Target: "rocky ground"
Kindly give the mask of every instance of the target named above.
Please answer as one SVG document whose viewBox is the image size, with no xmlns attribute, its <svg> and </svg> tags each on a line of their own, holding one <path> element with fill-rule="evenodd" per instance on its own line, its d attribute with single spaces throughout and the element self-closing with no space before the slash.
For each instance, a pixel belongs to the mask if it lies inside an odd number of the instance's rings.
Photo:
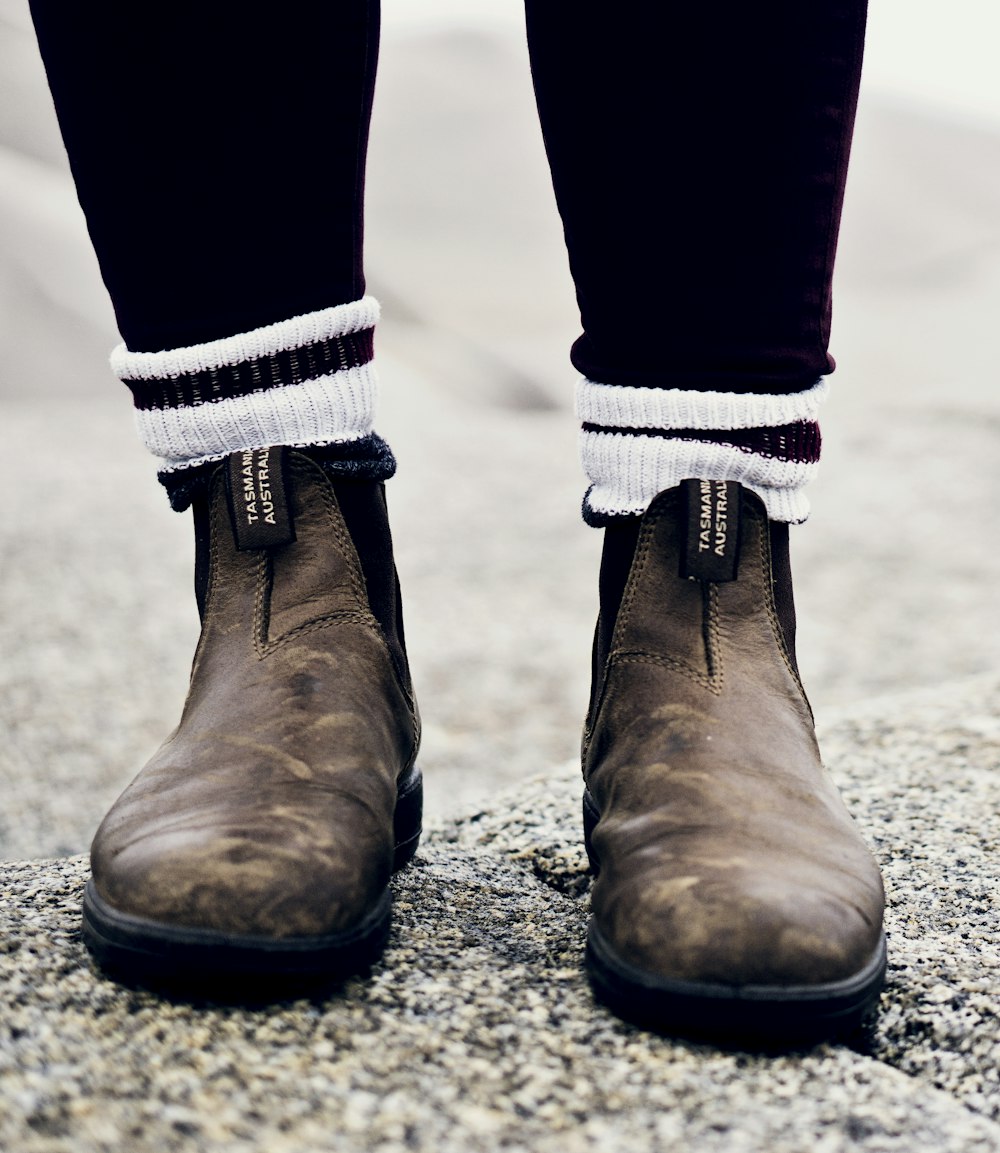
<svg viewBox="0 0 1000 1153">
<path fill-rule="evenodd" d="M 454 820 L 437 821 L 416 861 L 395 880 L 395 927 L 389 949 L 372 974 L 327 995 L 258 1008 L 171 1002 L 114 984 L 94 972 L 79 936 L 79 901 L 87 865 L 81 857 L 0 865 L 0 1088 L 0 1147 L 27 1153 L 133 1150 L 403 1151 L 704 1149 L 721 1151 L 888 1150 L 994 1151 L 1000 1148 L 1000 972 L 996 864 L 1000 841 L 1000 686 L 991 678 L 892 699 L 830 719 L 824 734 L 828 760 L 881 860 L 889 894 L 890 970 L 880 1016 L 867 1033 L 801 1053 L 757 1055 L 672 1041 L 625 1026 L 593 1003 L 580 968 L 589 883 L 576 820 L 580 784 L 573 764 L 523 782 Z"/>
</svg>

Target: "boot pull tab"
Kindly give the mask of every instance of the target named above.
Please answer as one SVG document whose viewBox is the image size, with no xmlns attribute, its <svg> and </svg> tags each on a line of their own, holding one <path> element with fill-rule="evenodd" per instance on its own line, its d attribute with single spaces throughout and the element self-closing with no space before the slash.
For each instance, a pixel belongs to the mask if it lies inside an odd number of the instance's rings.
<svg viewBox="0 0 1000 1153">
<path fill-rule="evenodd" d="M 680 574 L 682 578 L 718 583 L 736 581 L 739 550 L 742 486 L 737 482 L 697 479 L 681 481 L 681 518 L 683 537 L 680 559 Z"/>
<path fill-rule="evenodd" d="M 285 460 L 288 450 L 283 446 L 272 446 L 267 448 L 239 451 L 228 456 L 226 472 L 231 520 L 237 550 L 244 551 L 274 548 L 295 541 L 295 534 L 285 481 Z"/>
</svg>

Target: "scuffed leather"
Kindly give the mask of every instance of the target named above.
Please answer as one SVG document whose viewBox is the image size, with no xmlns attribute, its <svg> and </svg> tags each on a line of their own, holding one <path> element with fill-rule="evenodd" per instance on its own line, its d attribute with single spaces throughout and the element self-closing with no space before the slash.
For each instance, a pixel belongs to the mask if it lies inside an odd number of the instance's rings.
<svg viewBox="0 0 1000 1153">
<path fill-rule="evenodd" d="M 767 518 L 758 500 L 744 491 L 738 580 L 709 585 L 680 578 L 677 489 L 659 495 L 646 514 L 584 741 L 584 777 L 601 816 L 591 842 L 600 866 L 591 899 L 597 928 L 619 958 L 661 980 L 728 985 L 808 986 L 848 979 L 869 963 L 880 942 L 884 897 L 878 869 L 821 763 L 810 710 L 775 615 Z"/>
<path fill-rule="evenodd" d="M 276 550 L 239 553 L 234 546 L 221 471 L 214 477 L 210 500 L 210 570 L 202 633 L 193 666 L 190 689 L 179 726 L 114 805 L 96 834 L 91 855 L 94 881 L 101 896 L 118 911 L 163 923 L 278 939 L 339 933 L 360 923 L 385 891 L 393 865 L 393 818 L 399 777 L 413 763 L 419 740 L 419 722 L 408 678 L 397 673 L 383 634 L 369 608 L 359 560 L 338 507 L 334 486 L 307 456 L 291 455 L 288 474 L 297 540 Z"/>
</svg>

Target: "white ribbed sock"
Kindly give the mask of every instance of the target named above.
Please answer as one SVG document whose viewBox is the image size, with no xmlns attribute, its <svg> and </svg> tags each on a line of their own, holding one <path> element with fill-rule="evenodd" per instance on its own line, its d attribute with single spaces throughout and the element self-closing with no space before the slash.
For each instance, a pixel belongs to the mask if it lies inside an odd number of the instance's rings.
<svg viewBox="0 0 1000 1153">
<path fill-rule="evenodd" d="M 787 395 L 747 394 L 610 386 L 582 379 L 577 390 L 577 414 L 583 425 L 580 442 L 582 464 L 590 484 L 583 511 L 588 521 L 600 524 L 613 517 L 642 514 L 658 493 L 689 478 L 738 481 L 759 495 L 772 520 L 799 523 L 808 517 L 809 505 L 803 489 L 816 472 L 819 448 L 818 409 L 828 390 L 824 379 L 806 391 Z"/>
<path fill-rule="evenodd" d="M 380 312 L 377 301 L 366 298 L 204 344 L 152 353 L 134 353 L 119 345 L 111 355 L 112 369 L 133 392 L 139 436 L 159 461 L 160 477 L 221 459 L 234 451 L 278 445 L 314 446 L 356 443 L 372 435 L 377 384 L 372 362 L 372 333 Z"/>
</svg>

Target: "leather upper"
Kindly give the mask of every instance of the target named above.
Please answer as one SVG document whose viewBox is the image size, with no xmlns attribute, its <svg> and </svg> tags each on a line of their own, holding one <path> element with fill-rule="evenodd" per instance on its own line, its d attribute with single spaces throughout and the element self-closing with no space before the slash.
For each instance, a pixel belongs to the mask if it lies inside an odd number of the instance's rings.
<svg viewBox="0 0 1000 1153">
<path fill-rule="evenodd" d="M 393 818 L 399 777 L 413 763 L 419 740 L 419 722 L 407 674 L 394 664 L 385 636 L 369 608 L 361 565 L 339 508 L 334 485 L 306 455 L 290 455 L 287 480 L 297 539 L 277 549 L 241 552 L 235 547 L 221 468 L 213 480 L 210 498 L 209 577 L 202 632 L 180 725 L 110 810 L 92 845 L 93 879 L 102 897 L 120 911 L 163 923 L 279 938 L 337 933 L 357 924 L 385 890 L 393 864 Z"/>
<path fill-rule="evenodd" d="M 591 843 L 601 869 L 593 887 L 592 909 L 601 934 L 622 960 L 661 979 L 739 985 L 811 985 L 848 979 L 872 959 L 882 937 L 883 891 L 878 869 L 820 760 L 810 710 L 778 624 L 774 603 L 767 519 L 759 500 L 744 491 L 737 580 L 718 584 L 680 578 L 678 489 L 659 495 L 646 513 L 584 739 L 584 776 L 600 816 Z"/>
</svg>

